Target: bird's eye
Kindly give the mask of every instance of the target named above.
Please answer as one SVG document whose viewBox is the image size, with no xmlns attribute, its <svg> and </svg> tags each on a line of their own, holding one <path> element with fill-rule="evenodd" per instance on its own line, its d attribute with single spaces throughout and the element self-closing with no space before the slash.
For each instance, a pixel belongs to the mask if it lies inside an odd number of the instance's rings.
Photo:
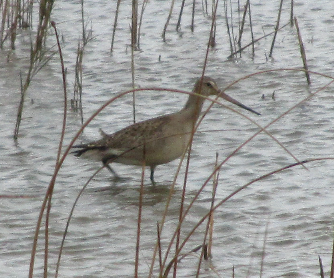
<svg viewBox="0 0 334 278">
<path fill-rule="evenodd" d="M 207 82 L 206 85 L 211 88 L 212 86 L 213 88 L 213 86 L 211 82 Z"/>
</svg>

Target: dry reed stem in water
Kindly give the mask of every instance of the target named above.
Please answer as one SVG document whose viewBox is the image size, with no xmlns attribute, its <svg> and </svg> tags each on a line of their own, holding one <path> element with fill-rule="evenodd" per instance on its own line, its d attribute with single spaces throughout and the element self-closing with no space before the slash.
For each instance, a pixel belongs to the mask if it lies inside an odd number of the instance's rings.
<svg viewBox="0 0 334 278">
<path fill-rule="evenodd" d="M 305 49 L 304 46 L 301 35 L 297 19 L 295 16 L 295 24 L 297 32 L 300 49 L 302 59 L 305 71 L 305 75 L 307 80 L 308 85 L 312 84 L 311 83 L 311 82 L 309 74 L 307 62 Z"/>
<path fill-rule="evenodd" d="M 239 48 L 241 48 L 241 41 L 244 29 L 245 21 L 247 12 L 249 5 L 249 0 L 247 0 L 246 4 L 244 6 L 244 10 L 241 23 L 239 30 L 239 36 L 238 41 L 237 43 Z"/>
<path fill-rule="evenodd" d="M 281 14 L 283 2 L 283 0 L 281 0 L 278 14 L 275 30 L 273 39 L 269 55 L 269 57 L 273 57 L 272 56 L 273 51 L 276 38 L 278 30 L 279 30 L 279 26 Z"/>
<path fill-rule="evenodd" d="M 293 17 L 294 19 L 294 2 L 295 1 L 291 0 L 291 4 L 290 8 L 291 6 L 290 13 L 290 25 L 293 26 L 294 22 Z"/>
<path fill-rule="evenodd" d="M 112 38 L 110 50 L 111 52 L 113 51 L 114 43 L 115 36 L 117 24 L 118 20 L 119 8 L 121 0 L 117 0 L 117 4 L 116 9 L 114 22 L 112 36 Z"/>
</svg>

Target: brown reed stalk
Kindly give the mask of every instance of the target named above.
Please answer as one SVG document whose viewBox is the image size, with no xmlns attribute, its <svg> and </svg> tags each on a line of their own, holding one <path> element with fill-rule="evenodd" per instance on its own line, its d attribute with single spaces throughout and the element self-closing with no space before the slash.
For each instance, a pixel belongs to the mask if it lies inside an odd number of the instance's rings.
<svg viewBox="0 0 334 278">
<path fill-rule="evenodd" d="M 71 99 L 71 107 L 74 111 L 78 111 L 80 112 L 81 124 L 83 124 L 83 116 L 82 95 L 82 91 L 83 85 L 82 87 L 83 73 L 83 66 L 82 68 L 84 49 L 84 44 L 79 41 L 78 43 L 76 61 L 75 67 L 75 71 L 74 92 L 73 99 Z"/>
<path fill-rule="evenodd" d="M 10 35 L 11 49 L 14 50 L 15 50 L 15 44 L 17 31 L 18 25 L 18 21 L 19 13 L 18 15 L 19 9 L 15 8 L 12 15 L 13 16 L 12 21 L 12 23 L 10 29 Z"/>
<path fill-rule="evenodd" d="M 135 88 L 135 54 L 134 56 L 135 50 L 139 49 L 138 48 L 137 41 L 137 32 L 138 28 L 137 26 L 138 6 L 138 1 L 136 0 L 132 0 L 132 16 L 131 37 L 131 65 L 132 83 L 132 87 Z M 133 108 L 133 123 L 136 123 L 136 101 L 135 92 L 133 92 L 132 97 L 133 95 L 133 100 L 132 104 Z"/>
<path fill-rule="evenodd" d="M 148 0 L 144 0 L 142 4 L 142 6 L 141 10 L 139 23 L 138 28 L 138 37 L 137 44 L 139 50 L 140 48 L 140 41 L 141 27 L 142 25 L 144 12 L 148 3 Z"/>
<path fill-rule="evenodd" d="M 233 9 L 232 0 L 230 0 L 230 11 L 231 27 L 231 33 L 233 45 L 233 48 L 236 49 L 236 44 L 234 32 L 234 23 L 233 25 L 234 20 L 233 13 Z"/>
<path fill-rule="evenodd" d="M 202 247 L 203 245 L 199 259 L 197 270 L 196 277 L 199 277 L 203 257 L 206 261 L 207 260 L 212 257 L 212 250 L 213 236 L 214 214 L 213 210 L 216 193 L 217 189 L 219 172 L 214 170 L 215 173 L 213 179 L 213 183 L 212 194 L 210 210 L 209 209 L 210 215 L 207 222 L 207 223 L 203 239 L 203 242 Z M 215 168 L 215 170 L 218 164 L 218 153 L 216 153 L 216 157 Z"/>
<path fill-rule="evenodd" d="M 244 10 L 241 23 L 239 30 L 239 37 L 237 43 L 240 50 L 241 47 L 241 42 L 244 29 L 245 22 L 246 20 L 246 16 L 249 5 L 249 0 L 247 0 L 246 4 L 244 6 Z"/>
<path fill-rule="evenodd" d="M 163 274 L 162 273 L 159 277 L 163 278 L 167 278 L 168 275 L 173 265 L 174 265 L 180 262 L 185 258 L 191 254 L 196 252 L 200 250 L 201 249 L 205 248 L 204 246 L 200 245 L 194 248 L 190 251 L 184 254 L 178 254 L 178 256 L 173 258 L 166 267 L 166 268 Z"/>
<path fill-rule="evenodd" d="M 188 153 L 185 171 L 185 173 L 183 189 L 181 197 L 181 201 L 179 215 L 179 223 L 178 227 L 176 231 L 176 245 L 175 249 L 177 253 L 177 251 L 179 247 L 180 237 L 181 227 L 182 223 L 181 219 L 184 219 L 183 210 L 185 196 L 187 180 L 190 162 L 190 156 L 192 148 L 193 137 L 198 127 L 199 126 L 195 123 L 192 131 L 190 140 L 187 147 L 188 149 L 187 153 Z M 204 61 L 202 71 L 202 77 L 204 76 L 205 70 L 207 63 L 209 51 L 210 41 L 212 37 L 213 32 L 215 23 L 217 7 L 218 6 L 218 2 L 217 0 L 216 5 L 213 14 L 211 27 L 210 34 L 206 51 L 206 55 Z M 177 261 L 176 259 L 174 266 L 173 276 L 176 277 L 177 265 Z M 169 203 L 167 202 L 165 213 L 167 212 L 168 206 Z M 166 255 L 165 260 L 167 257 L 170 249 L 166 252 Z M 184 156 L 181 159 L 179 166 L 182 163 Z M 173 185 L 175 184 L 175 180 L 174 179 Z M 177 175 L 179 170 L 178 168 Z M 153 268 L 153 263 L 152 266 Z"/>
<path fill-rule="evenodd" d="M 195 25 L 194 23 L 195 17 L 195 12 L 196 2 L 197 1 L 193 0 L 192 7 L 192 11 L 191 26 L 191 30 L 193 33 Z"/>
<path fill-rule="evenodd" d="M 176 26 L 176 31 L 179 31 L 181 23 L 181 20 L 182 16 L 185 3 L 185 0 L 182 0 L 181 4 L 180 11 L 178 19 Z"/>
<path fill-rule="evenodd" d="M 58 162 L 59 163 L 65 134 L 67 114 L 67 93 L 65 68 L 59 38 L 55 22 L 51 20 L 51 25 L 54 29 L 57 42 L 58 50 L 60 58 L 61 67 L 63 84 L 64 96 L 64 110 L 63 123 L 60 141 L 59 140 L 58 154 L 57 152 L 56 166 L 57 168 Z M 51 203 L 53 192 L 54 191 L 51 191 L 48 199 L 47 206 L 46 218 L 45 227 L 45 239 L 44 262 L 44 277 L 46 278 L 47 277 L 48 269 L 48 256 L 49 250 L 48 252 L 49 236 L 49 221 L 51 209 Z"/>
<path fill-rule="evenodd" d="M 172 183 L 170 187 L 170 189 L 168 197 L 166 201 L 164 212 L 162 216 L 159 233 L 160 234 L 162 233 L 168 210 L 172 197 L 176 183 L 177 178 L 181 169 L 182 164 L 186 155 L 186 151 L 181 157 Z M 153 270 L 157 251 L 158 251 L 159 245 L 160 244 L 156 243 L 151 262 L 149 274 L 148 278 L 151 278 L 153 274 Z M 163 270 L 165 263 L 161 260 L 159 272 L 159 277 L 163 274 Z M 170 243 L 170 245 L 166 252 L 165 252 L 167 256 L 170 251 L 171 245 Z"/>
<path fill-rule="evenodd" d="M 63 142 L 65 133 L 67 113 L 67 99 L 66 82 L 65 69 L 58 35 L 56 27 L 54 22 L 50 22 L 55 31 L 57 42 L 58 47 L 58 51 L 60 56 L 61 65 L 63 81 L 64 97 L 64 110 L 62 130 L 58 148 L 57 156 L 54 173 L 44 199 L 40 213 L 37 222 L 32 250 L 31 253 L 30 265 L 29 270 L 29 277 L 31 278 L 33 277 L 34 265 L 36 254 L 37 245 L 42 219 L 46 207 L 47 209 L 46 213 L 45 230 L 45 238 L 44 261 L 44 277 L 47 277 L 48 269 L 48 243 L 49 233 L 48 229 L 49 225 L 49 220 L 51 208 L 51 201 L 53 193 L 53 189 L 56 177 L 62 162 L 60 158 L 61 156 Z M 52 5 L 47 7 L 52 9 Z"/>
<path fill-rule="evenodd" d="M 84 8 L 84 0 L 80 0 L 81 10 L 81 15 L 82 31 L 82 39 L 84 46 L 86 43 L 86 34 L 85 23 Z"/>
<path fill-rule="evenodd" d="M 224 1 L 224 5 L 225 19 L 227 30 L 228 35 L 229 37 L 229 41 L 231 54 L 229 57 L 234 55 L 232 55 L 235 51 L 234 50 L 233 44 L 234 46 L 233 40 L 233 36 L 232 36 L 229 24 L 228 16 L 228 12 L 227 1 Z"/>
<path fill-rule="evenodd" d="M 8 8 L 9 4 L 9 0 L 5 0 L 3 4 L 3 1 L 1 6 L 2 8 L 2 17 L 0 29 L 0 48 L 3 49 L 3 44 L 5 40 L 4 37 L 5 33 L 4 35 L 5 30 L 6 22 L 7 17 L 9 17 L 9 10 Z"/>
<path fill-rule="evenodd" d="M 158 253 L 159 265 L 159 269 L 163 268 L 162 267 L 162 256 L 161 241 L 161 236 L 159 223 L 157 221 L 157 237 Z"/>
<path fill-rule="evenodd" d="M 208 4 L 207 0 L 203 0 L 201 1 L 202 5 L 202 8 L 205 14 L 208 15 Z"/>
<path fill-rule="evenodd" d="M 45 236 L 44 243 L 44 272 L 43 277 L 46 278 L 48 273 L 48 267 L 49 249 L 49 224 L 51 208 L 51 200 L 53 192 L 51 192 L 51 194 L 48 199 L 47 204 L 47 211 L 45 217 L 45 225 L 44 238 Z"/>
<path fill-rule="evenodd" d="M 26 3 L 23 0 L 22 10 L 21 8 L 22 14 L 21 12 L 22 17 L 20 19 L 20 27 L 23 28 L 31 28 L 32 26 L 32 16 L 34 0 L 27 0 Z"/>
<path fill-rule="evenodd" d="M 88 42 L 92 39 L 92 29 L 91 27 L 88 31 L 88 25 L 89 24 L 85 23 L 84 3 L 84 0 L 81 0 L 81 15 L 82 33 L 82 37 L 83 47 L 85 47 Z"/>
<path fill-rule="evenodd" d="M 216 43 L 216 28 L 217 30 L 216 21 L 216 10 L 218 2 L 218 0 L 215 4 L 215 0 L 213 0 L 212 3 L 212 30 L 210 32 L 209 45 L 211 48 L 215 47 Z"/>
<path fill-rule="evenodd" d="M 318 257 L 320 270 L 320 276 L 321 278 L 325 278 L 323 266 L 321 256 L 320 258 L 320 254 Z"/>
<path fill-rule="evenodd" d="M 248 6 L 249 4 L 248 10 L 250 26 L 251 38 L 253 43 L 252 44 L 252 55 L 254 59 L 255 53 L 254 37 L 254 35 L 252 21 L 251 10 L 250 1 L 248 1 Z"/>
<path fill-rule="evenodd" d="M 83 75 L 83 65 L 82 67 L 83 61 L 84 51 L 85 47 L 92 38 L 92 29 L 88 30 L 88 26 L 85 22 L 84 9 L 84 2 L 85 1 L 81 0 L 81 9 L 82 35 L 82 39 L 78 41 L 77 52 L 75 67 L 75 73 L 73 93 L 73 97 L 71 100 L 71 108 L 75 111 L 79 111 L 80 114 L 81 124 L 83 124 L 83 107 L 82 103 Z"/>
<path fill-rule="evenodd" d="M 208 42 L 202 68 L 202 78 L 205 74 L 205 72 L 208 61 L 209 52 L 209 48 L 211 44 L 212 37 L 214 37 L 215 28 L 216 24 L 216 18 L 218 6 L 219 1 L 216 1 L 215 5 L 213 8 L 212 15 L 211 28 L 210 30 Z M 198 125 L 197 126 L 198 128 Z"/>
<path fill-rule="evenodd" d="M 131 65 L 132 83 L 132 88 L 135 88 L 135 58 L 134 51 L 135 51 L 134 47 L 131 47 Z M 136 123 L 136 95 L 135 90 L 132 94 L 132 98 L 133 116 L 133 123 Z"/>
<path fill-rule="evenodd" d="M 171 18 L 174 6 L 174 4 L 175 0 L 172 0 L 171 3 L 171 5 L 167 19 L 165 24 L 164 27 L 162 34 L 163 43 L 164 42 L 166 42 L 166 32 Z"/>
<path fill-rule="evenodd" d="M 67 91 L 66 74 L 62 51 L 59 39 L 58 31 L 57 30 L 55 21 L 51 21 L 51 25 L 54 29 L 57 42 L 58 49 L 60 60 L 62 76 L 63 89 L 64 97 L 64 114 L 63 118 L 62 131 L 58 149 L 57 158 L 57 165 L 59 163 L 62 150 L 63 141 L 64 141 L 66 125 L 67 115 Z"/>
<path fill-rule="evenodd" d="M 183 217 L 185 196 L 186 195 L 186 191 L 188 176 L 190 164 L 190 160 L 192 148 L 193 138 L 196 131 L 196 127 L 195 123 L 194 123 L 189 143 L 188 142 L 188 147 L 186 163 L 185 175 L 184 178 L 182 191 L 180 204 L 179 215 L 179 223 L 176 232 L 176 240 L 175 247 L 176 253 L 179 248 L 180 241 L 181 229 L 183 221 L 182 222 Z M 174 264 L 173 275 L 173 277 L 176 277 L 177 269 L 177 265 L 178 261 L 176 260 Z"/>
<path fill-rule="evenodd" d="M 295 17 L 294 19 L 297 32 L 298 39 L 300 48 L 300 51 L 302 59 L 305 72 L 305 74 L 307 81 L 308 85 L 312 84 L 311 83 L 310 77 L 308 69 L 307 61 L 306 56 L 306 54 L 303 42 L 299 27 L 297 18 Z"/>
<path fill-rule="evenodd" d="M 209 231 L 208 250 L 208 257 L 211 258 L 212 256 L 213 237 L 214 215 L 213 211 L 212 214 L 210 216 L 209 227 Z M 212 195 L 212 199 L 211 203 L 210 212 L 213 209 L 218 185 L 219 176 L 219 172 L 217 171 L 214 176 L 213 183 Z M 216 156 L 215 169 L 218 165 L 218 157 L 219 159 L 218 153 L 216 153 Z"/>
<path fill-rule="evenodd" d="M 276 38 L 278 30 L 279 30 L 279 26 L 280 22 L 281 14 L 283 2 L 283 0 L 281 0 L 280 3 L 280 5 L 278 13 L 277 20 L 275 28 L 274 36 L 272 42 L 270 50 L 269 57 L 273 57 L 272 56 L 273 51 Z"/>
<path fill-rule="evenodd" d="M 145 162 L 146 152 L 145 144 L 144 142 L 143 151 L 143 158 L 142 169 L 141 182 L 139 196 L 138 212 L 137 227 L 136 250 L 135 248 L 135 264 L 134 277 L 137 278 L 139 277 L 138 273 L 139 267 L 139 255 L 140 247 L 141 227 L 142 216 L 143 202 L 144 187 L 145 171 L 145 166 L 146 166 Z"/>
<path fill-rule="evenodd" d="M 115 15 L 114 23 L 113 27 L 112 38 L 110 50 L 111 52 L 113 51 L 115 36 L 117 25 L 118 19 L 119 9 L 121 1 L 122 0 L 117 0 L 116 10 Z"/>
<path fill-rule="evenodd" d="M 132 17 L 131 34 L 131 45 L 133 49 L 137 49 L 137 42 L 138 32 L 137 34 L 138 26 L 138 0 L 132 0 Z"/>
<path fill-rule="evenodd" d="M 291 0 L 290 7 L 290 22 L 291 28 L 294 24 L 294 2 L 295 1 Z"/>
</svg>

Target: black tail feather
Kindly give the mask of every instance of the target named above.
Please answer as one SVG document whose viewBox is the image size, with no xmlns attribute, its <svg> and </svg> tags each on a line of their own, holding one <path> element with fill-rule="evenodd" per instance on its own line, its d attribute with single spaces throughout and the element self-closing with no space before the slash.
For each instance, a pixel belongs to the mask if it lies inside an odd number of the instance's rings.
<svg viewBox="0 0 334 278">
<path fill-rule="evenodd" d="M 86 152 L 90 150 L 98 149 L 99 150 L 103 150 L 107 148 L 103 146 L 84 145 L 75 145 L 71 147 L 74 148 L 79 148 L 81 149 L 71 152 L 73 154 L 77 157 L 79 157 Z"/>
</svg>

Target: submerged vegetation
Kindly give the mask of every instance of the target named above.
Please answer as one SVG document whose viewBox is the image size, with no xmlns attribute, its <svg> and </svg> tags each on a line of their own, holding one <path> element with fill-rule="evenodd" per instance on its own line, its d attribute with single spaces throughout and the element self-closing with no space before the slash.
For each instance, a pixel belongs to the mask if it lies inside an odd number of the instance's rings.
<svg viewBox="0 0 334 278">
<path fill-rule="evenodd" d="M 217 155 L 214 167 L 190 202 L 186 203 L 187 177 L 190 165 L 191 141 L 188 150 L 182 157 L 176 174 L 170 188 L 161 220 L 156 225 L 156 238 L 152 239 L 154 243 L 154 248 L 150 263 L 145 257 L 148 268 L 146 277 L 176 277 L 182 261 L 196 254 L 197 267 L 194 271 L 197 278 L 200 274 L 204 261 L 215 260 L 211 250 L 215 240 L 214 229 L 216 221 L 215 212 L 241 191 L 259 181 L 299 166 L 306 169 L 309 163 L 334 159 L 330 157 L 320 157 L 300 160 L 289 151 L 280 140 L 268 131 L 269 127 L 277 122 L 296 108 L 327 88 L 334 82 L 334 77 L 308 70 L 307 53 L 303 44 L 302 31 L 299 27 L 297 18 L 294 14 L 294 0 L 289 1 L 290 8 L 283 10 L 283 0 L 277 1 L 277 18 L 273 19 L 273 31 L 257 38 L 253 29 L 252 4 L 250 0 L 234 2 L 228 1 L 201 1 L 202 13 L 210 22 L 207 44 L 202 46 L 206 54 L 200 74 L 205 75 L 209 53 L 218 43 L 216 33 L 218 28 L 226 28 L 230 52 L 227 59 L 239 59 L 247 49 L 253 59 L 256 54 L 256 43 L 264 39 L 271 39 L 270 50 L 267 59 L 273 56 L 275 51 L 275 43 L 280 33 L 289 28 L 296 34 L 296 43 L 301 51 L 294 54 L 301 57 L 301 66 L 297 68 L 288 68 L 255 72 L 236 80 L 227 86 L 225 91 L 243 80 L 274 72 L 285 72 L 305 75 L 307 87 L 311 84 L 311 76 L 320 76 L 329 80 L 327 84 L 296 103 L 291 108 L 263 127 L 252 119 L 243 115 L 257 130 L 227 157 L 222 158 Z M 108 106 L 125 95 L 133 94 L 133 118 L 136 122 L 136 96 L 144 91 L 157 91 L 157 88 L 135 88 L 135 73 L 140 70 L 135 67 L 135 56 L 141 49 L 141 44 L 145 38 L 141 36 L 142 25 L 145 21 L 145 10 L 149 2 L 144 0 L 139 4 L 137 0 L 132 0 L 130 30 L 126 32 L 131 34 L 128 44 L 131 48 L 131 68 L 133 89 L 125 91 L 111 98 L 99 109 L 91 115 L 84 115 L 83 106 L 83 73 L 85 48 L 93 38 L 93 29 L 85 16 L 85 1 L 80 1 L 82 32 L 78 38 L 73 87 L 73 96 L 70 100 L 70 109 L 80 115 L 80 128 L 67 147 L 63 145 L 66 128 L 68 92 L 66 65 L 63 60 L 61 35 L 58 31 L 56 20 L 52 18 L 52 11 L 57 1 L 42 0 L 38 2 L 13 0 L 1 0 L 0 5 L 1 18 L 0 37 L 0 48 L 11 54 L 17 46 L 16 38 L 21 29 L 29 30 L 31 39 L 29 66 L 27 71 L 21 73 L 21 90 L 13 136 L 15 141 L 20 140 L 20 130 L 24 124 L 23 118 L 26 97 L 29 92 L 29 87 L 34 78 L 52 59 L 60 62 L 59 70 L 63 83 L 64 100 L 62 130 L 54 171 L 46 192 L 37 221 L 30 261 L 29 277 L 34 277 L 35 263 L 38 252 L 43 253 L 44 277 L 53 276 L 57 277 L 61 269 L 62 256 L 71 219 L 75 216 L 75 207 L 83 192 L 102 168 L 98 169 L 84 185 L 76 198 L 69 214 L 58 254 L 58 262 L 50 267 L 49 257 L 50 253 L 49 239 L 52 235 L 49 230 L 53 195 L 57 177 L 72 146 L 89 123 Z M 259 134 L 264 134 L 280 147 L 283 152 L 293 159 L 294 163 L 288 164 L 248 182 L 223 199 L 216 200 L 217 185 L 221 183 L 219 171 L 228 160 Z M 177 178 L 184 161 L 186 165 L 176 227 L 173 233 L 166 235 L 164 229 Z M 143 168 L 138 200 L 137 244 L 134 248 L 134 277 L 144 276 L 140 274 L 141 254 L 142 222 L 145 173 L 145 161 L 143 161 Z M 190 231 L 182 233 L 183 224 L 190 215 L 192 209 L 204 191 L 212 192 L 209 209 Z M 166 22 L 161 31 L 161 40 L 167 42 L 169 32 L 179 32 L 186 2 L 181 1 L 180 10 L 176 11 L 175 1 L 171 0 L 170 10 L 166 12 Z M 115 39 L 117 35 L 124 36 L 124 30 L 117 30 L 118 22 L 125 19 L 119 17 L 119 11 L 125 3 L 119 0 L 112 3 L 115 7 L 114 21 L 111 32 L 110 53 L 114 56 Z M 196 31 L 196 20 L 197 2 L 193 0 L 191 10 L 191 23 L 189 27 L 192 33 Z M 217 25 L 217 9 L 223 10 L 224 26 Z M 194 243 L 191 238 L 202 227 L 201 241 Z M 263 240 L 262 263 L 265 264 L 266 244 L 266 233 Z M 225 106 L 216 99 L 207 109 L 196 127 L 196 129 L 214 103 Z M 289 10 L 289 22 L 282 22 L 282 12 Z M 228 275 L 220 273 L 209 262 L 209 268 L 219 277 Z M 319 257 L 320 277 L 325 277 L 321 257 Z M 171 25 L 171 19 L 177 14 L 177 24 Z M 162 244 L 162 238 L 168 238 L 168 244 Z M 245 42 L 246 31 L 251 40 Z M 332 265 L 330 277 L 334 277 L 334 269 Z M 170 90 L 185 95 L 185 91 Z M 263 266 L 261 264 L 259 278 L 263 272 Z M 48 269 L 54 269 L 54 273 L 50 274 Z M 161 92 L 169 89 L 160 88 Z M 43 238 L 44 246 L 42 246 L 41 238 Z"/>
</svg>

